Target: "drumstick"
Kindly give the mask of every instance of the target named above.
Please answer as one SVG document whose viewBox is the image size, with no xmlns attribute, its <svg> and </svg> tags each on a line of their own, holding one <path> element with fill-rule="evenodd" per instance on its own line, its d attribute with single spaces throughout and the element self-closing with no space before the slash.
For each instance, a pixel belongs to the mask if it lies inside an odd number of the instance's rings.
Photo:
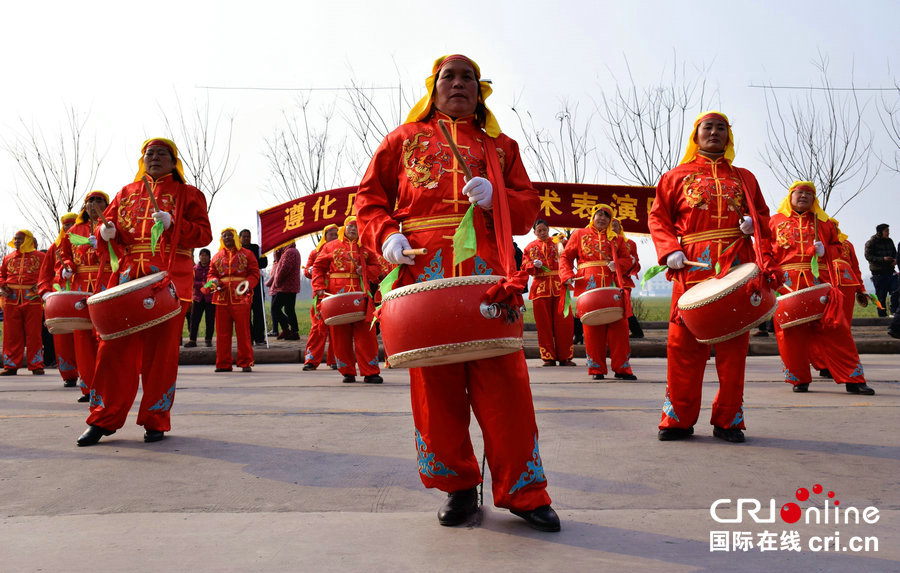
<svg viewBox="0 0 900 573">
<path fill-rule="evenodd" d="M 726 197 L 727 200 L 729 204 L 735 211 L 738 215 L 742 215 L 742 211 L 740 207 L 735 200 L 731 197 Z"/>
<path fill-rule="evenodd" d="M 149 195 L 150 201 L 155 212 L 159 212 L 160 210 L 158 206 L 154 195 L 145 176 L 144 176 L 143 181 L 146 189 Z"/>
<path fill-rule="evenodd" d="M 452 138 L 445 124 L 444 120 L 438 120 L 438 124 L 450 148 L 464 172 L 467 182 L 473 178 L 470 170 L 463 158 L 458 148 Z"/>
<path fill-rule="evenodd" d="M 690 266 L 699 267 L 709 269 L 711 268 L 711 265 L 708 263 L 685 260 L 683 265 Z"/>
<path fill-rule="evenodd" d="M 427 248 L 418 248 L 416 249 L 406 249 L 402 250 L 402 256 L 408 256 L 427 255 L 428 253 Z"/>
</svg>

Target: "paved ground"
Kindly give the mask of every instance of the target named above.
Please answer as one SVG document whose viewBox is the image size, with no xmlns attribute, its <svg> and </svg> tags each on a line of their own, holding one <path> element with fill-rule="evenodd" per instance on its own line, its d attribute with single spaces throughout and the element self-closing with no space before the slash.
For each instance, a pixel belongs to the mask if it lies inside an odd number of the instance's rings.
<svg viewBox="0 0 900 573">
<path fill-rule="evenodd" d="M 707 383 L 697 436 L 687 442 L 657 442 L 655 435 L 664 389 L 665 359 L 635 358 L 636 383 L 590 382 L 583 368 L 540 368 L 538 360 L 529 360 L 544 466 L 564 530 L 556 534 L 535 533 L 516 517 L 492 506 L 488 487 L 483 511 L 469 527 L 440 528 L 434 515 L 444 496 L 421 487 L 417 474 L 406 370 L 385 370 L 383 386 L 341 384 L 333 370 L 300 373 L 298 364 L 259 364 L 253 373 L 213 374 L 211 365 L 181 366 L 172 433 L 162 442 L 144 445 L 132 414 L 126 427 L 93 448 L 76 448 L 75 439 L 84 428 L 85 404 L 75 404 L 76 392 L 62 387 L 55 374 L 0 379 L 0 565 L 3 571 L 538 571 L 583 570 L 634 571 L 900 571 L 900 447 L 897 440 L 900 391 L 897 355 L 862 356 L 875 397 L 851 396 L 831 382 L 816 380 L 809 394 L 793 394 L 781 380 L 778 357 L 756 356 L 749 358 L 745 406 L 748 442 L 737 446 L 712 439 L 707 423 L 715 382 Z M 798 505 L 820 509 L 831 490 L 843 509 L 877 507 L 877 523 L 827 525 L 784 522 L 779 511 L 801 487 L 811 490 L 818 483 L 825 491 Z M 716 523 L 709 508 L 718 499 L 756 498 L 764 506 L 758 517 L 768 518 L 770 502 L 775 506 L 775 523 L 754 523 L 746 512 L 742 523 Z M 753 548 L 745 551 L 710 551 L 710 532 L 753 533 Z M 783 532 L 797 531 L 801 552 L 781 550 Z M 837 537 L 840 550 L 812 551 L 824 536 Z M 768 532 L 776 535 L 772 551 L 760 551 L 756 542 Z M 852 551 L 853 537 L 869 538 L 869 551 Z M 725 519 L 737 514 L 732 502 L 715 515 Z M 473 424 L 473 435 L 480 452 L 480 434 Z"/>
</svg>

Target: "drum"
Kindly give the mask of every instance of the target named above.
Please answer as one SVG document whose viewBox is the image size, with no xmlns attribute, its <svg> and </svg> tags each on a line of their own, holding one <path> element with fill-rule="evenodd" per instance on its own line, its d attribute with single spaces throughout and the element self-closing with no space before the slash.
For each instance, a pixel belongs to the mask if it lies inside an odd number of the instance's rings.
<svg viewBox="0 0 900 573">
<path fill-rule="evenodd" d="M 732 267 L 722 278 L 710 278 L 692 287 L 681 296 L 677 304 L 685 325 L 700 342 L 710 344 L 722 342 L 745 333 L 771 317 L 776 310 L 777 302 L 774 290 L 767 287 L 751 291 L 751 281 L 759 275 L 759 268 L 753 262 Z"/>
<path fill-rule="evenodd" d="M 173 284 L 165 271 L 136 279 L 90 296 L 87 301 L 91 319 L 97 332 L 101 339 L 108 340 L 119 338 L 153 327 L 179 315 L 181 311 L 181 305 Z"/>
<path fill-rule="evenodd" d="M 517 352 L 523 347 L 523 330 L 522 309 L 503 308 L 499 305 L 481 303 L 482 296 L 502 277 L 486 275 L 482 276 L 466 276 L 422 282 L 394 289 L 384 296 L 379 318 L 383 343 L 388 362 L 393 367 L 420 367 L 442 365 L 489 358 Z"/>
<path fill-rule="evenodd" d="M 364 320 L 366 315 L 367 301 L 366 293 L 355 291 L 329 295 L 322 299 L 320 307 L 320 311 L 326 325 L 337 325 L 348 324 Z"/>
<path fill-rule="evenodd" d="M 806 288 L 779 297 L 777 309 L 774 316 L 774 322 L 784 329 L 819 320 L 824 316 L 824 312 L 832 286 L 826 282 L 818 285 Z"/>
<path fill-rule="evenodd" d="M 625 313 L 624 302 L 624 295 L 621 288 L 615 287 L 603 287 L 589 290 L 578 296 L 576 300 L 576 316 L 584 325 L 602 325 L 611 323 L 624 318 Z"/>
<path fill-rule="evenodd" d="M 66 334 L 78 330 L 91 330 L 93 326 L 88 310 L 87 299 L 93 293 L 81 291 L 57 291 L 47 295 L 44 309 L 46 326 L 51 334 Z"/>
</svg>

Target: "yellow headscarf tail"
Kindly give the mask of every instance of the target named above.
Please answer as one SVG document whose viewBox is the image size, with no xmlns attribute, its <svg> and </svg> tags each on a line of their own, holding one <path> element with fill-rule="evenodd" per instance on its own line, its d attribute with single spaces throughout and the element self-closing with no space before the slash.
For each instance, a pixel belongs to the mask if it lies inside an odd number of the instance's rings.
<svg viewBox="0 0 900 573">
<path fill-rule="evenodd" d="M 441 67 L 446 61 L 456 59 L 465 59 L 473 66 L 479 79 L 479 100 L 483 105 L 492 92 L 492 88 L 489 82 L 480 79 L 480 67 L 472 60 L 464 56 L 454 55 L 445 55 L 434 61 L 432 75 L 425 79 L 426 95 L 415 104 L 409 113 L 405 123 L 411 123 L 423 120 L 431 112 L 433 105 L 432 95 L 434 91 L 436 77 Z M 485 113 L 486 113 L 484 130 L 491 137 L 500 136 L 501 130 L 496 118 L 485 104 Z"/>
<path fill-rule="evenodd" d="M 146 168 L 143 161 L 143 156 L 150 144 L 156 142 L 164 145 L 169 148 L 176 162 L 175 166 L 175 170 L 180 177 L 182 182 L 186 182 L 183 165 L 181 160 L 178 155 L 177 147 L 173 141 L 165 138 L 155 137 L 147 140 L 141 145 L 141 155 L 139 159 L 139 166 L 138 171 L 134 179 L 135 182 L 140 181 L 146 173 Z"/>
<path fill-rule="evenodd" d="M 703 120 L 710 116 L 718 116 L 728 125 L 728 141 L 724 153 L 725 160 L 730 164 L 732 163 L 735 155 L 734 150 L 734 138 L 730 122 L 725 114 L 712 110 L 701 112 L 696 118 L 690 135 L 687 143 L 685 155 L 679 164 L 683 164 L 694 160 L 697 156 L 699 152 L 699 144 L 695 141 L 699 125 Z"/>
<path fill-rule="evenodd" d="M 220 250 L 224 250 L 226 248 L 222 237 L 227 231 L 231 231 L 234 237 L 236 249 L 240 249 L 239 235 L 236 229 L 228 227 L 222 230 L 220 234 Z"/>
<path fill-rule="evenodd" d="M 333 228 L 338 229 L 340 228 L 335 224 L 329 224 L 324 228 L 322 232 L 322 236 L 316 247 L 316 251 L 321 251 L 322 247 L 327 243 L 326 239 L 326 235 L 327 231 Z"/>
<path fill-rule="evenodd" d="M 806 187 L 811 188 L 814 193 L 818 193 L 814 183 L 810 181 L 794 181 L 790 187 L 787 194 L 783 199 L 778 207 L 777 212 L 788 217 L 794 212 L 790 202 L 791 193 L 796 189 L 800 187 Z M 817 196 L 815 196 L 813 204 L 809 210 L 815 214 L 819 221 L 826 222 L 829 218 L 819 204 Z"/>
<path fill-rule="evenodd" d="M 21 233 L 25 235 L 25 239 L 23 242 L 22 246 L 18 249 L 20 253 L 27 253 L 36 250 L 36 244 L 32 234 L 30 231 L 23 229 L 19 229 L 15 234 Z M 14 239 L 7 243 L 10 248 L 15 248 L 15 244 Z"/>
</svg>

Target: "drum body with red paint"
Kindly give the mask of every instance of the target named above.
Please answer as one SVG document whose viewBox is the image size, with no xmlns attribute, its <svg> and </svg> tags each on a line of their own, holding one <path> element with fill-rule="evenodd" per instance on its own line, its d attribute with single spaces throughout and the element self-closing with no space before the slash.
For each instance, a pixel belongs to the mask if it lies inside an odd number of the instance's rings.
<svg viewBox="0 0 900 573">
<path fill-rule="evenodd" d="M 47 295 L 44 309 L 46 326 L 51 334 L 66 334 L 78 330 L 90 330 L 93 326 L 89 313 L 87 302 L 92 293 L 83 291 L 58 291 Z"/>
<path fill-rule="evenodd" d="M 361 321 L 365 319 L 367 306 L 367 298 L 365 293 L 356 291 L 329 295 L 322 299 L 320 305 L 320 311 L 325 323 L 330 326 L 348 324 Z"/>
<path fill-rule="evenodd" d="M 602 325 L 611 323 L 624 318 L 625 312 L 624 299 L 625 299 L 623 290 L 617 287 L 602 287 L 589 290 L 576 297 L 576 316 L 584 325 Z"/>
<path fill-rule="evenodd" d="M 167 273 L 163 271 L 135 279 L 91 296 L 87 300 L 88 307 L 93 325 L 101 339 L 110 340 L 126 336 L 154 326 L 177 316 L 181 313 L 181 305 L 173 284 Z"/>
</svg>

